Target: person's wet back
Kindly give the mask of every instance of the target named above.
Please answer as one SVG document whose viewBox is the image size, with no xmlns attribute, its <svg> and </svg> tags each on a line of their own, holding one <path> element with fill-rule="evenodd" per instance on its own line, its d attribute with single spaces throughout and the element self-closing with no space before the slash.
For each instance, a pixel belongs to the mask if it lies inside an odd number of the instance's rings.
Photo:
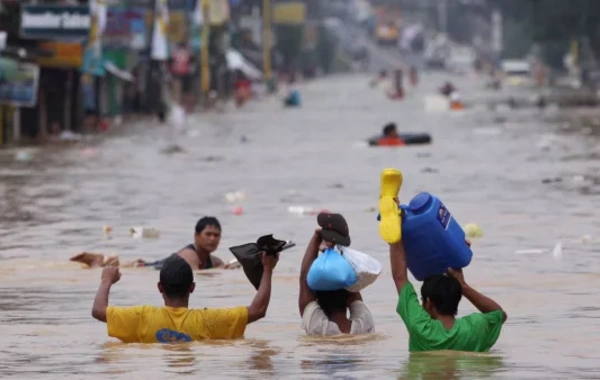
<svg viewBox="0 0 600 380">
<path fill-rule="evenodd" d="M 403 241 L 396 243 L 390 244 L 390 254 L 392 274 L 399 297 L 397 307 L 397 312 L 404 322 L 410 336 L 409 341 L 409 351 L 416 351 L 453 350 L 459 351 L 486 352 L 494 345 L 498 338 L 507 315 L 500 306 L 494 301 L 480 293 L 466 284 L 461 270 L 457 271 L 450 269 L 448 274 L 433 275 L 426 278 L 421 288 L 422 306 L 419 302 L 418 297 L 412 284 L 408 281 L 406 257 Z M 461 318 L 456 318 L 459 303 L 463 295 L 480 311 Z"/>
<path fill-rule="evenodd" d="M 101 282 L 92 310 L 92 316 L 99 321 L 106 322 L 108 335 L 127 343 L 178 343 L 210 339 L 231 339 L 243 337 L 247 324 L 257 321 L 265 316 L 269 305 L 273 270 L 279 257 L 262 255 L 264 270 L 259 289 L 250 306 L 244 307 L 209 309 L 188 309 L 189 296 L 195 289 L 194 277 L 190 265 L 181 257 L 174 255 L 168 258 L 161 269 L 158 289 L 164 299 L 164 307 L 145 306 L 123 307 L 109 306 L 109 294 L 111 286 L 120 279 L 119 269 L 115 267 L 108 267 L 103 270 Z"/>
<path fill-rule="evenodd" d="M 318 220 L 320 228 L 316 230 L 308 245 L 302 263 L 300 276 L 299 309 L 302 320 L 302 325 L 308 335 L 328 335 L 374 333 L 374 320 L 369 310 L 364 303 L 360 292 L 354 293 L 344 289 L 329 291 L 312 291 L 307 282 L 308 273 L 320 250 L 333 247 L 337 244 L 345 246 L 351 245 L 347 224 L 344 218 L 338 214 L 320 214 Z"/>
</svg>

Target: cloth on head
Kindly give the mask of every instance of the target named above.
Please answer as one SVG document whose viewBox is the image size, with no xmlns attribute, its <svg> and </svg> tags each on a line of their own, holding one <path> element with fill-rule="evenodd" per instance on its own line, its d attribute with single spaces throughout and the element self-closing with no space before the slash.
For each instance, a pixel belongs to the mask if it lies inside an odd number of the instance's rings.
<svg viewBox="0 0 600 380">
<path fill-rule="evenodd" d="M 351 242 L 348 225 L 344 217 L 340 214 L 324 213 L 320 213 L 317 217 L 317 223 L 322 229 L 321 234 L 324 240 L 330 242 L 344 246 L 350 246 Z"/>
</svg>

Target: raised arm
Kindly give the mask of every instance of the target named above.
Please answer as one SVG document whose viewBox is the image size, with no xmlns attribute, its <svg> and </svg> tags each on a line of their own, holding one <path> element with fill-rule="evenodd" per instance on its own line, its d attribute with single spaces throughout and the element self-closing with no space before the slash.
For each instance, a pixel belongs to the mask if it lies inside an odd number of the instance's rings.
<svg viewBox="0 0 600 380">
<path fill-rule="evenodd" d="M 464 277 L 462 270 L 457 270 L 449 269 L 448 273 L 457 279 L 460 283 L 462 287 L 462 292 L 463 296 L 467 298 L 481 313 L 487 313 L 495 311 L 501 311 L 503 316 L 503 322 L 505 322 L 507 318 L 507 314 L 506 313 L 499 304 L 490 298 L 482 294 L 470 286 L 465 282 Z"/>
<path fill-rule="evenodd" d="M 94 301 L 92 312 L 92 317 L 100 321 L 105 322 L 107 321 L 106 312 L 109 302 L 109 294 L 111 286 L 115 283 L 118 282 L 121 276 L 118 267 L 107 267 L 102 270 L 101 283 Z"/>
<path fill-rule="evenodd" d="M 408 281 L 406 258 L 403 241 L 397 242 L 399 243 L 390 244 L 390 258 L 392 275 L 398 294 L 404 286 Z"/>
<path fill-rule="evenodd" d="M 312 264 L 318 255 L 319 247 L 322 241 L 320 229 L 316 229 L 308 245 L 302 262 L 299 283 L 299 294 L 298 303 L 300 315 L 303 316 L 306 306 L 311 302 L 316 300 L 316 296 L 308 286 L 307 281 L 307 275 Z"/>
<path fill-rule="evenodd" d="M 254 322 L 265 317 L 269 304 L 271 296 L 271 287 L 273 271 L 278 261 L 278 256 L 272 256 L 262 253 L 263 273 L 257 293 L 248 309 L 248 323 Z"/>
</svg>

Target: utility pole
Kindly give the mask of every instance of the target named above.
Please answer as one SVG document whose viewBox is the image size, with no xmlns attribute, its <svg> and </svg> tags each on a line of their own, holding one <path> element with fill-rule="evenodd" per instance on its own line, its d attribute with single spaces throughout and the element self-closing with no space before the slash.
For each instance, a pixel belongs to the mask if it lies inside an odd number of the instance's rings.
<svg viewBox="0 0 600 380">
<path fill-rule="evenodd" d="M 503 21 L 501 12 L 496 8 L 492 13 L 492 45 L 494 52 L 499 59 L 502 55 L 503 47 Z"/>
<path fill-rule="evenodd" d="M 447 28 L 448 10 L 448 6 L 447 1 L 449 0 L 438 0 L 437 4 L 439 32 L 444 34 L 445 36 L 447 33 Z"/>
<path fill-rule="evenodd" d="M 272 44 L 271 40 L 272 32 L 271 28 L 272 22 L 272 13 L 271 0 L 263 0 L 263 34 L 262 38 L 263 52 L 263 66 L 264 75 L 268 90 L 274 89 L 274 85 L 272 75 L 271 48 Z"/>
<path fill-rule="evenodd" d="M 201 0 L 203 20 L 201 35 L 202 46 L 201 47 L 201 87 L 202 93 L 201 100 L 202 98 L 207 106 L 208 102 L 210 89 L 210 66 L 209 47 L 210 25 L 210 0 Z"/>
</svg>

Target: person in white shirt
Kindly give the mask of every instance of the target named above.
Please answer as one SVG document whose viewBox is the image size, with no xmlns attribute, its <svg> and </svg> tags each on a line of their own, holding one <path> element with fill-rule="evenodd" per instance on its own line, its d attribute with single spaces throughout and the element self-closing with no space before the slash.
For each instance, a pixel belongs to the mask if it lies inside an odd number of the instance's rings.
<svg viewBox="0 0 600 380">
<path fill-rule="evenodd" d="M 339 233 L 335 231 L 318 228 L 309 243 L 301 266 L 299 300 L 299 309 L 302 320 L 302 326 L 308 335 L 328 335 L 373 333 L 375 329 L 373 317 L 363 301 L 360 293 L 353 293 L 346 290 L 312 292 L 307 282 L 307 274 L 313 262 L 317 257 L 319 250 L 324 250 L 329 247 L 333 247 L 338 242 L 324 240 L 323 234 L 328 235 Z M 345 225 L 345 221 L 341 215 L 332 214 L 340 217 Z M 346 223 L 345 228 L 346 234 L 348 230 Z M 348 318 L 348 309 L 350 313 Z"/>
</svg>

